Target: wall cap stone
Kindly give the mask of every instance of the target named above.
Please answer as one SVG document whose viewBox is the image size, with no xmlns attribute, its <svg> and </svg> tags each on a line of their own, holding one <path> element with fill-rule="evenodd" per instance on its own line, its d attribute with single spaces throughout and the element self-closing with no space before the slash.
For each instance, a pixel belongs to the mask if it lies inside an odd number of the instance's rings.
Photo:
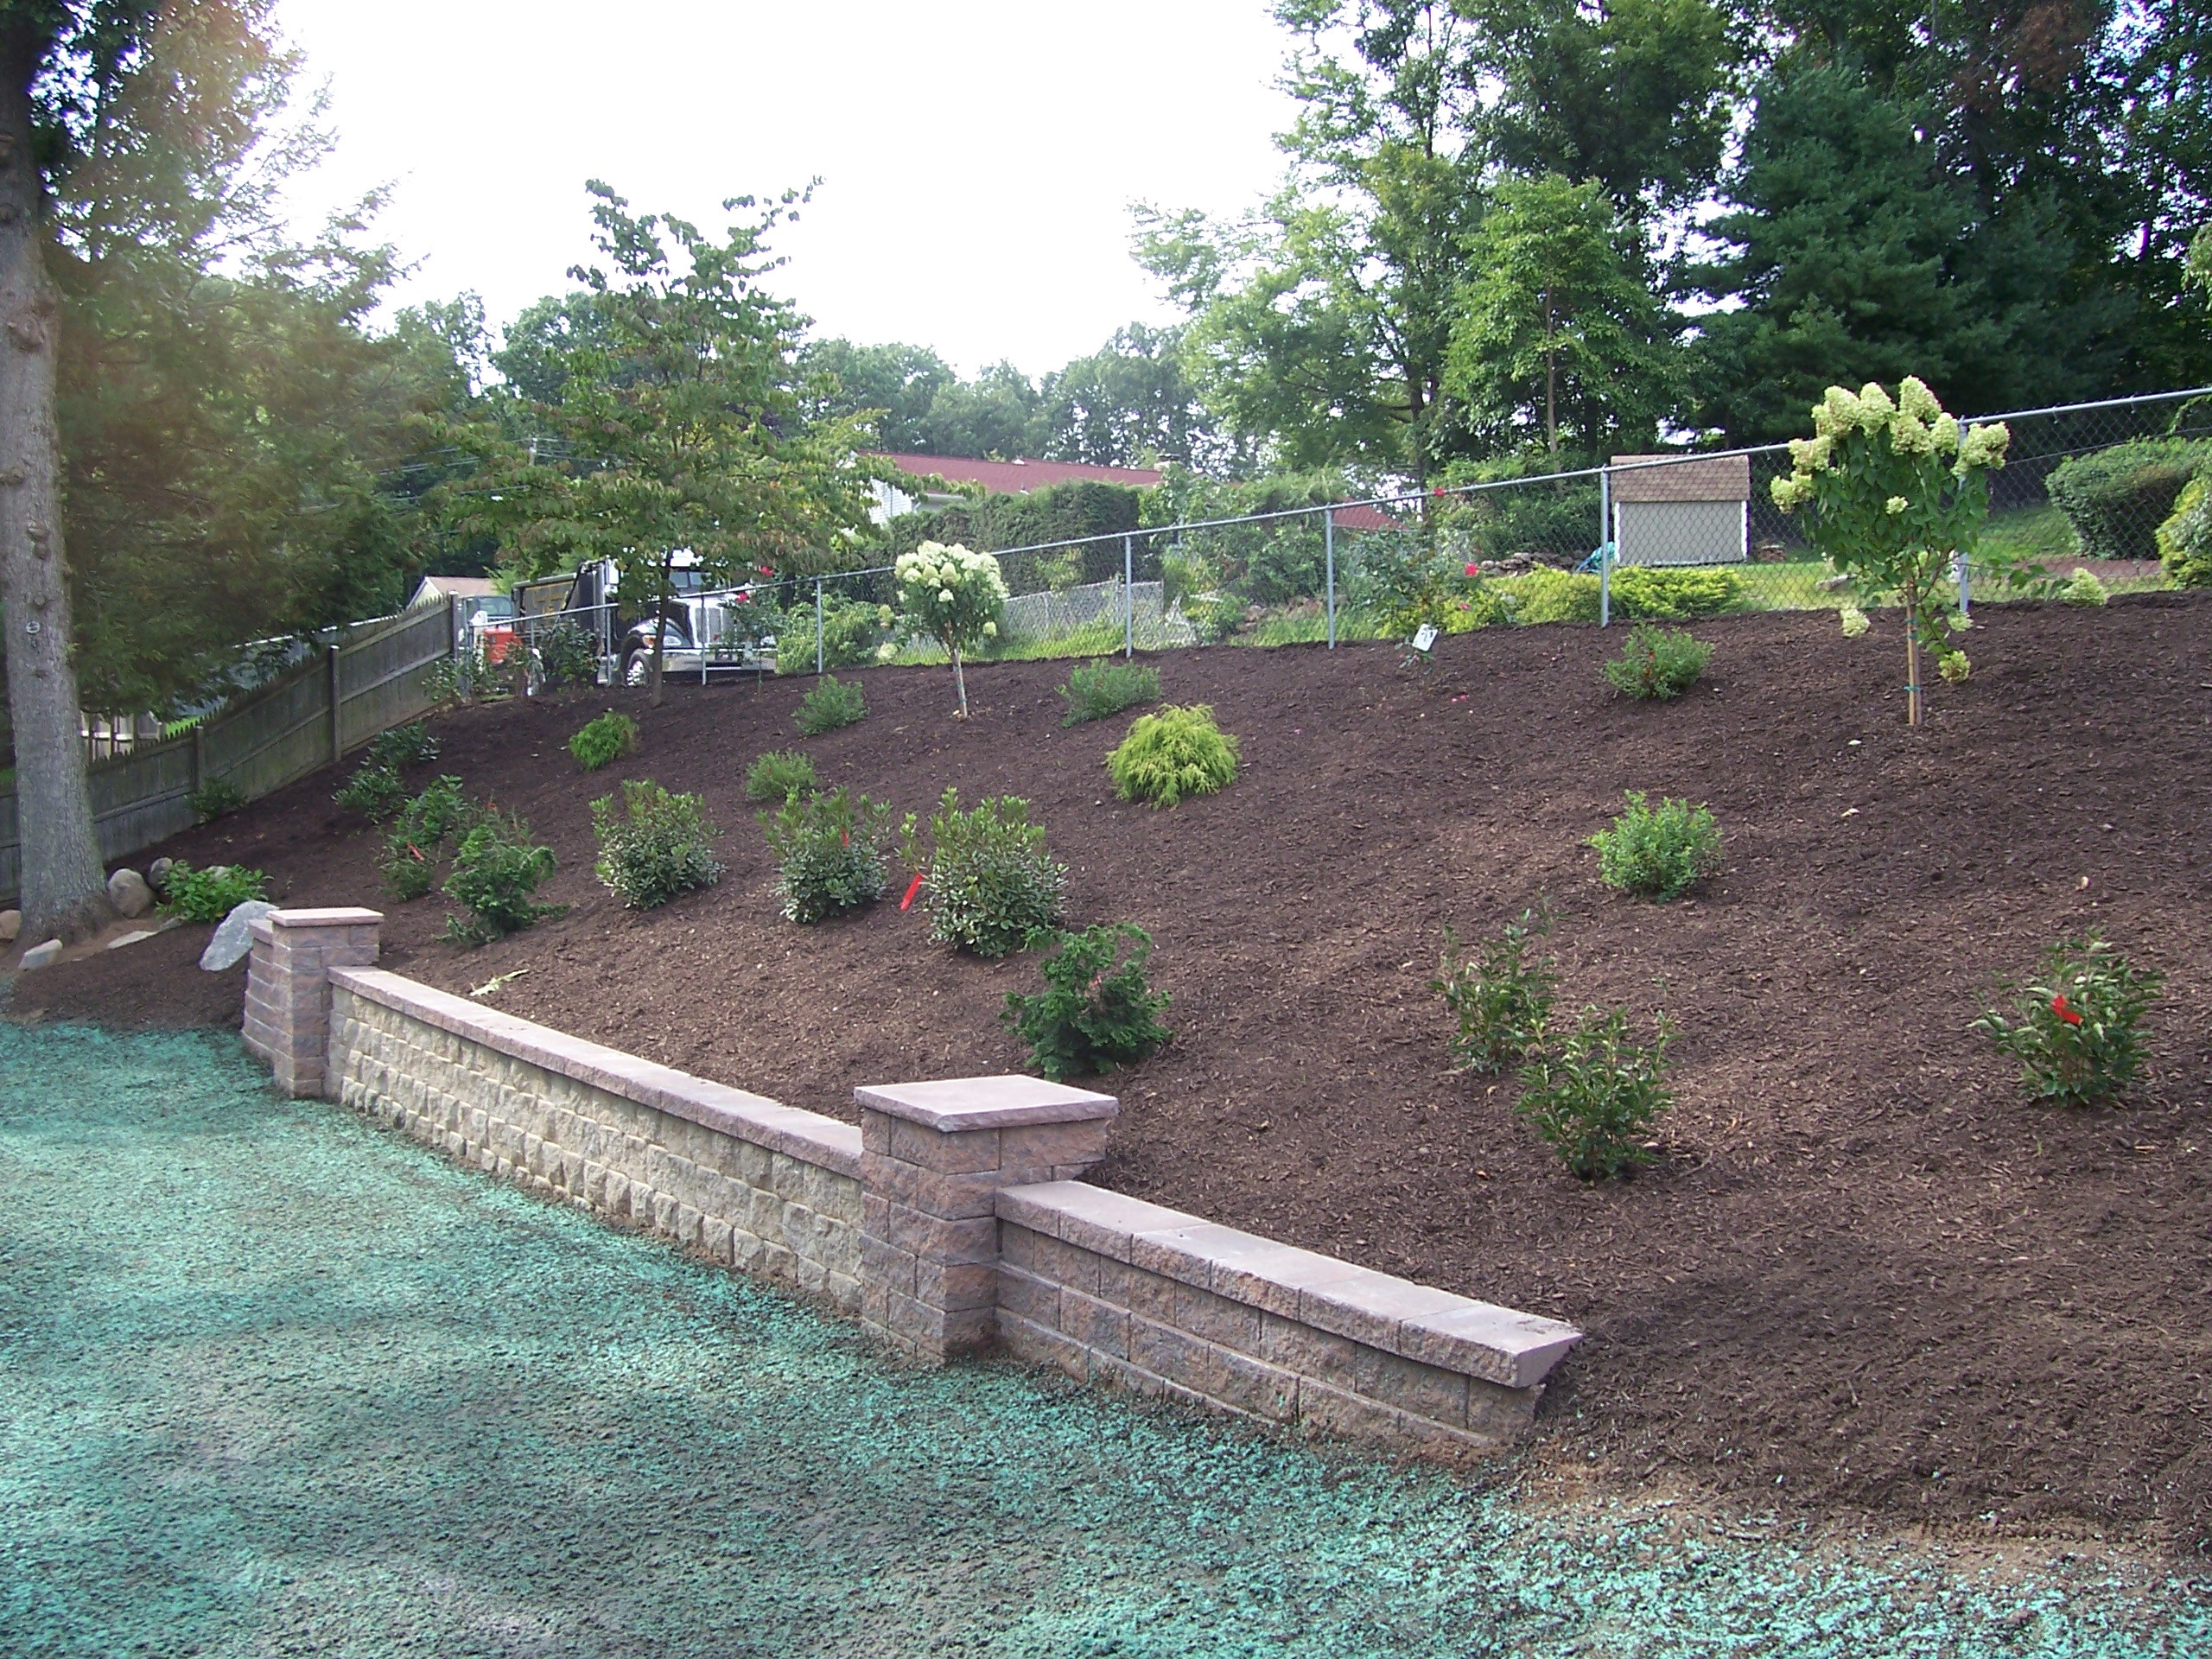
<svg viewBox="0 0 2212 1659">
<path fill-rule="evenodd" d="M 861 1163 L 860 1128 L 499 1012 L 382 969 L 333 968 L 330 982 L 354 995 L 511 1056 L 715 1131 L 858 1179 Z"/>
<path fill-rule="evenodd" d="M 1113 1119 L 1118 1114 L 1118 1098 L 1018 1074 L 861 1087 L 855 1090 L 859 1106 L 945 1133 Z"/>
<path fill-rule="evenodd" d="M 348 906 L 320 908 L 278 909 L 270 912 L 265 919 L 271 928 L 301 929 L 379 925 L 385 919 L 383 912 L 363 907 Z"/>
<path fill-rule="evenodd" d="M 1005 1188 L 996 1195 L 1000 1219 L 1279 1316 L 1293 1319 L 1376 1349 L 1516 1389 L 1533 1388 L 1584 1335 L 1566 1323 L 1483 1302 L 1238 1230 L 1076 1180 Z"/>
</svg>

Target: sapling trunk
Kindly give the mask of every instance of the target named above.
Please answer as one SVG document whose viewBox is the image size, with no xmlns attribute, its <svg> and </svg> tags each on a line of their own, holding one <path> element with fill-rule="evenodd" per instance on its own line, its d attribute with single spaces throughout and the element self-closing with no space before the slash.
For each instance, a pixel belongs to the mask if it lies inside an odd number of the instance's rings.
<svg viewBox="0 0 2212 1659">
<path fill-rule="evenodd" d="M 969 715 L 969 708 L 965 690 L 962 659 L 960 652 L 957 645 L 948 646 L 955 672 L 958 702 L 958 716 L 965 720 Z"/>
<path fill-rule="evenodd" d="M 1904 587 L 1907 663 L 1908 727 L 1917 727 L 1923 723 L 1923 696 L 1920 680 L 1920 597 L 1917 582 L 1909 579 Z"/>
</svg>

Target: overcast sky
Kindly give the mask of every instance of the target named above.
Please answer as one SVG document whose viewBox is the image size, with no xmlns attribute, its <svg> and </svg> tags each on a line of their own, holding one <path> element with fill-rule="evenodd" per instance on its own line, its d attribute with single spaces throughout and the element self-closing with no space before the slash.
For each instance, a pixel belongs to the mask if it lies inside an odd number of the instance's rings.
<svg viewBox="0 0 2212 1659">
<path fill-rule="evenodd" d="M 1171 316 L 1129 255 L 1130 202 L 1239 212 L 1266 194 L 1282 170 L 1271 136 L 1289 124 L 1288 103 L 1273 88 L 1286 42 L 1262 0 L 1127 0 L 1110 7 L 973 0 L 823 6 L 674 0 L 582 4 L 555 0 L 279 0 L 283 27 L 308 56 L 307 84 L 327 79 L 339 150 L 297 197 L 302 216 L 314 216 L 381 181 L 396 187 L 383 232 L 420 266 L 403 300 L 479 291 L 497 323 L 566 283 L 563 272 L 588 251 L 585 179 L 601 176 L 642 210 L 672 210 L 718 230 L 721 200 L 821 180 L 811 208 L 782 238 L 781 289 L 813 315 L 820 332 L 931 346 L 967 372 L 1004 357 L 1033 375 L 1095 349 L 1122 323 Z"/>
</svg>

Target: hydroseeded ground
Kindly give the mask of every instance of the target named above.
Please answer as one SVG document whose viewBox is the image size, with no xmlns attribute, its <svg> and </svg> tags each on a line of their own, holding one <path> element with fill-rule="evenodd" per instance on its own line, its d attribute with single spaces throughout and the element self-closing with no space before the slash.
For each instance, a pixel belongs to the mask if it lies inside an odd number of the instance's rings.
<svg viewBox="0 0 2212 1659">
<path fill-rule="evenodd" d="M 903 1372 L 874 1358 L 852 1329 L 727 1274 L 461 1171 L 329 1105 L 276 1099 L 229 1035 L 135 1035 L 0 1024 L 0 1654 L 29 1655 L 2177 1655 L 2212 1649 L 2212 1617 L 2184 1582 L 2075 1556 L 1967 1567 L 1897 1543 L 1818 1544 L 1651 1504 L 1545 1505 L 1445 1476 L 1281 1444 L 987 1366 Z"/>
</svg>

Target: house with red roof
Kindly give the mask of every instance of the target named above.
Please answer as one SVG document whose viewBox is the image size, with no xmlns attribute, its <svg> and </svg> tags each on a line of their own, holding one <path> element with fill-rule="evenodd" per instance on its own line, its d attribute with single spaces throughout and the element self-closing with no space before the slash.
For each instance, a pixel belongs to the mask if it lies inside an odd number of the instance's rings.
<svg viewBox="0 0 2212 1659">
<path fill-rule="evenodd" d="M 880 481 L 874 486 L 877 505 L 873 516 L 879 524 L 894 516 L 922 508 L 943 506 L 961 498 L 943 486 L 972 486 L 995 494 L 1023 494 L 1037 489 L 1072 482 L 1096 482 L 1140 489 L 1160 484 L 1165 474 L 1155 468 L 1114 467 L 1027 458 L 993 460 L 871 451 L 871 458 L 887 461 L 913 481 L 912 489 Z"/>
</svg>

